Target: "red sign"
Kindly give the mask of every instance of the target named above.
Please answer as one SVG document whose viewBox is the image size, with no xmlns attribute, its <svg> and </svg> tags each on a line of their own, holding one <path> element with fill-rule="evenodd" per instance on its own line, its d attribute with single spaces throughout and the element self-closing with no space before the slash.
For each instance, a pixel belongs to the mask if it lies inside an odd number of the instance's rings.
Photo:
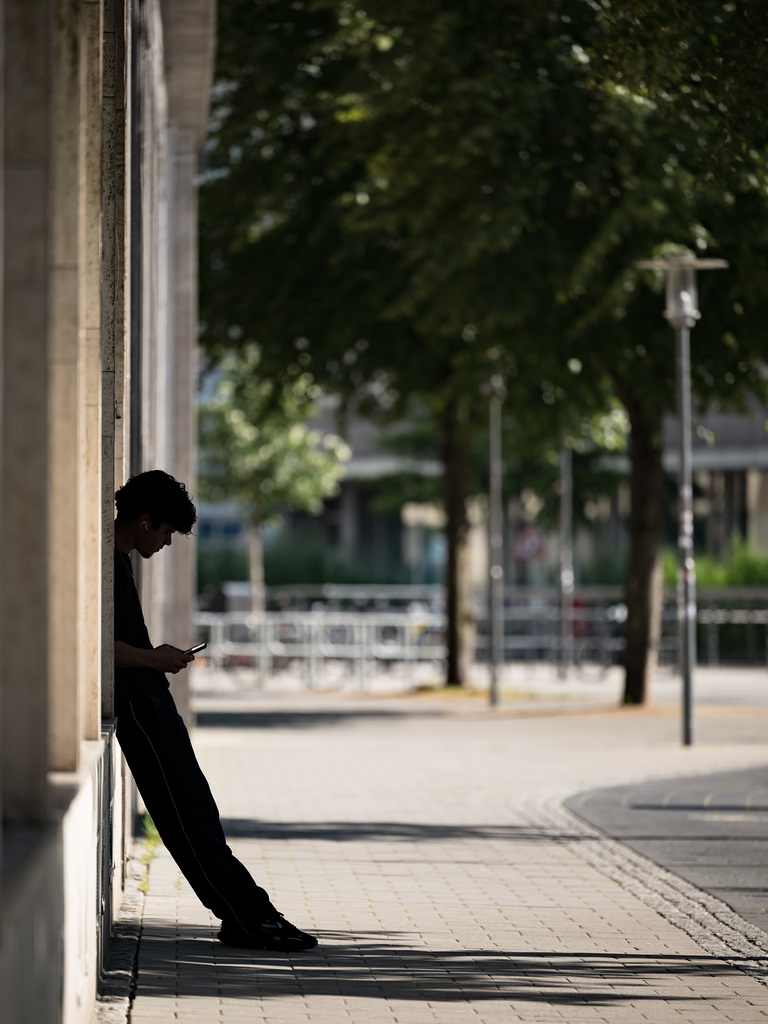
<svg viewBox="0 0 768 1024">
<path fill-rule="evenodd" d="M 538 530 L 531 525 L 526 525 L 519 530 L 512 546 L 512 558 L 518 562 L 532 562 L 541 561 L 546 558 L 546 546 Z"/>
</svg>

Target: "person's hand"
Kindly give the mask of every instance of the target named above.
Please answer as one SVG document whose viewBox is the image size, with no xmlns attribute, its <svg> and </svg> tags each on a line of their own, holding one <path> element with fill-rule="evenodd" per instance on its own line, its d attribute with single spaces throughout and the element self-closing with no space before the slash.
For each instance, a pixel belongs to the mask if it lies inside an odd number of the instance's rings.
<svg viewBox="0 0 768 1024">
<path fill-rule="evenodd" d="M 156 670 L 163 673 L 170 673 L 174 674 L 185 668 L 195 658 L 181 650 L 170 645 L 166 644 L 155 648 L 153 652 Z"/>
</svg>

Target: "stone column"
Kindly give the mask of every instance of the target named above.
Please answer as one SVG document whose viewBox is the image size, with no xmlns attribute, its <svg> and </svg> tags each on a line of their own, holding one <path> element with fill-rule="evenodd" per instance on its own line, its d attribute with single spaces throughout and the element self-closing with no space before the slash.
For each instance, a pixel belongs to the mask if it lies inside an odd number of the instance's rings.
<svg viewBox="0 0 768 1024">
<path fill-rule="evenodd" d="M 81 583 L 79 572 L 79 419 L 78 386 L 79 367 L 78 260 L 80 69 L 79 58 L 80 0 L 60 0 L 55 9 L 51 98 L 52 108 L 52 130 L 50 154 L 51 199 L 50 306 L 50 509 L 48 537 L 51 552 L 49 626 L 51 668 L 50 685 L 50 766 L 57 771 L 76 771 L 79 765 L 80 743 L 83 733 L 83 708 L 78 693 L 78 594 Z"/>
<path fill-rule="evenodd" d="M 196 133 L 171 128 L 169 142 L 173 187 L 170 214 L 170 306 L 173 311 L 169 334 L 169 344 L 173 362 L 173 387 L 167 390 L 166 407 L 170 471 L 195 495 L 197 470 L 196 450 L 197 428 L 196 384 L 197 372 L 197 199 L 196 180 L 198 161 Z M 172 642 L 180 646 L 190 646 L 195 638 L 193 623 L 196 587 L 196 546 L 194 537 L 180 538 L 172 547 L 165 581 L 166 595 L 164 613 L 166 634 L 175 638 Z M 174 696 L 183 718 L 189 719 L 189 678 L 180 673 L 172 682 Z"/>
<path fill-rule="evenodd" d="M 0 37 L 0 282 L 4 281 L 4 266 L 3 253 L 5 237 L 4 232 L 4 184 L 5 162 L 4 154 L 5 118 L 5 55 L 3 42 L 5 29 L 5 17 L 4 0 L 0 0 L 0 24 L 3 28 L 3 37 Z M 2 776 L 5 765 L 3 755 L 3 689 L 6 681 L 0 668 L 0 844 L 2 843 L 3 789 Z M 3 290 L 0 286 L 0 402 L 4 398 L 3 377 L 3 337 L 4 319 Z M 0 531 L 2 530 L 3 480 L 3 419 L 0 405 Z M 0 585 L 0 612 L 4 607 L 4 595 L 2 582 Z"/>
<path fill-rule="evenodd" d="M 101 476 L 102 439 L 101 272 L 102 59 L 102 0 L 81 0 L 81 69 L 80 198 L 79 236 L 80 264 L 79 295 L 80 343 L 80 475 L 79 556 L 80 582 L 79 605 L 80 677 L 79 693 L 83 708 L 86 739 L 98 739 L 101 731 L 101 700 L 100 696 L 101 650 L 102 499 Z"/>
<path fill-rule="evenodd" d="M 114 491 L 126 481 L 128 476 L 130 414 L 129 405 L 130 367 L 130 330 L 131 322 L 128 294 L 130 275 L 130 210 L 131 174 L 127 148 L 131 135 L 131 105 L 130 101 L 131 79 L 131 0 L 114 0 L 115 52 L 115 139 L 115 174 L 116 274 L 114 300 L 115 312 L 115 410 Z M 110 495 L 110 515 L 114 514 L 114 506 Z"/>
<path fill-rule="evenodd" d="M 4 257 L 2 415 L 0 465 L 1 514 L 0 531 L 0 634 L 2 685 L 2 800 L 5 819 L 17 821 L 45 820 L 47 809 L 49 639 L 47 629 L 50 584 L 48 543 L 49 403 L 48 328 L 49 314 L 50 188 L 48 155 L 51 123 L 51 0 L 6 0 L 4 24 L 5 72 L 4 232 L 3 245 Z"/>
<path fill-rule="evenodd" d="M 172 473 L 167 450 L 166 397 L 172 377 L 168 348 L 168 269 L 167 236 L 168 194 L 172 186 L 168 181 L 167 136 L 167 97 L 164 78 L 162 25 L 157 0 L 147 0 L 141 9 L 142 37 L 140 70 L 143 107 L 140 113 L 144 147 L 141 166 L 141 236 L 142 242 L 141 279 L 141 310 L 133 313 L 141 316 L 140 448 L 139 471 L 162 469 Z M 170 635 L 166 635 L 164 610 L 167 592 L 166 583 L 168 560 L 166 551 L 140 566 L 140 584 L 142 605 L 153 644 L 176 643 Z"/>
<path fill-rule="evenodd" d="M 122 462 L 125 448 L 123 426 L 126 342 L 124 301 L 125 235 L 125 10 L 123 0 L 105 0 L 104 11 L 102 106 L 102 259 L 101 274 L 102 438 L 101 516 L 102 554 L 101 708 L 104 718 L 114 718 L 114 603 L 113 586 L 114 558 L 114 490 L 124 482 Z"/>
</svg>

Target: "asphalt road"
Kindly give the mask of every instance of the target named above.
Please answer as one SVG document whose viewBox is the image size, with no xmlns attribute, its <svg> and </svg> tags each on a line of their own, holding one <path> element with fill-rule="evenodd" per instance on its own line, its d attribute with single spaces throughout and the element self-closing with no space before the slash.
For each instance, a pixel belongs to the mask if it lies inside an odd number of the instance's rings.
<svg viewBox="0 0 768 1024">
<path fill-rule="evenodd" d="M 746 920 L 768 932 L 768 766 L 744 770 L 597 789 L 578 794 L 565 803 L 570 810 L 609 835 L 726 903 Z"/>
</svg>

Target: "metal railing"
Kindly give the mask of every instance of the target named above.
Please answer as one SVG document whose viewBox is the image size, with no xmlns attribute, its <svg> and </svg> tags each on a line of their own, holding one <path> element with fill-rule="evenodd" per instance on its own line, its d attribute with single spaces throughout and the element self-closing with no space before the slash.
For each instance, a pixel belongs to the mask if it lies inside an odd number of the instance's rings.
<svg viewBox="0 0 768 1024">
<path fill-rule="evenodd" d="M 331 661 L 344 663 L 361 685 L 376 669 L 402 662 L 403 668 L 431 664 L 439 675 L 445 656 L 445 612 L 418 600 L 404 607 L 408 594 L 403 587 L 386 596 L 377 588 L 325 591 L 325 604 L 306 589 L 301 593 L 300 604 L 312 599 L 312 608 L 254 613 L 239 611 L 197 613 L 196 622 L 200 637 L 208 642 L 206 657 L 215 669 L 240 664 L 257 669 L 261 681 L 291 664 L 300 669 L 307 685 L 314 685 L 324 664 Z M 620 661 L 624 644 L 623 629 L 626 613 L 619 588 L 594 588 L 577 591 L 567 614 L 568 628 L 561 630 L 561 612 L 555 588 L 535 591 L 509 587 L 505 598 L 503 652 L 505 662 L 566 662 L 579 670 L 602 672 Z M 717 666 L 722 659 L 749 664 L 768 664 L 768 588 L 733 588 L 701 591 L 697 618 L 699 662 Z M 663 610 L 659 657 L 661 664 L 675 665 L 677 657 L 677 627 L 674 594 L 667 593 Z M 489 632 L 485 607 L 477 600 L 475 610 L 475 656 L 478 663 L 488 661 Z M 355 603 L 367 600 L 370 610 L 339 610 L 335 605 L 340 599 Z M 430 605 L 441 608 L 440 592 L 430 587 Z"/>
<path fill-rule="evenodd" d="M 310 611 L 251 613 L 200 613 L 195 617 L 198 631 L 208 644 L 207 656 L 212 667 L 218 668 L 245 663 L 257 668 L 262 680 L 289 663 L 297 661 L 301 663 L 305 680 L 309 686 L 315 685 L 321 664 L 330 660 L 349 662 L 361 686 L 375 664 L 400 662 L 407 666 L 419 663 L 439 663 L 445 656 L 444 615 L 420 609 L 416 612 L 347 612 L 316 610 Z"/>
</svg>

